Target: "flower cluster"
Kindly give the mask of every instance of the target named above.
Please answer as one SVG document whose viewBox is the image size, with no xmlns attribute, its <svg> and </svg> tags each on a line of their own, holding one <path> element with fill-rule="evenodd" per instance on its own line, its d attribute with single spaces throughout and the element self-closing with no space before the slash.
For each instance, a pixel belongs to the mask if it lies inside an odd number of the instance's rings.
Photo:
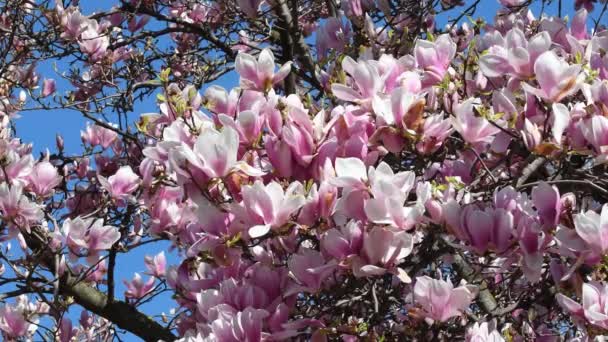
<svg viewBox="0 0 608 342">
<path fill-rule="evenodd" d="M 57 137 L 57 153 L 33 157 L 32 148 L 15 137 L 11 121 L 28 100 L 25 92 L 16 99 L 6 93 L 0 115 L 0 285 L 20 281 L 0 299 L 17 298 L 0 306 L 0 330 L 7 341 L 34 337 L 42 315 L 54 321 L 53 337 L 62 341 L 111 338 L 114 324 L 146 339 L 193 341 L 364 340 L 421 340 L 514 341 L 556 339 L 559 334 L 585 341 L 608 332 L 608 183 L 605 179 L 608 156 L 608 31 L 600 25 L 588 28 L 593 1 L 577 1 L 572 21 L 546 15 L 536 18 L 523 1 L 499 1 L 503 7 L 493 22 L 452 23 L 442 30 L 434 11 L 415 18 L 408 12 L 395 15 L 392 2 L 359 0 L 302 5 L 304 12 L 290 4 L 254 0 L 161 4 L 151 1 L 127 1 L 107 12 L 85 17 L 77 6 L 57 6 L 44 14 L 58 33 L 57 43 L 72 51 L 86 70 L 70 79 L 73 87 L 64 102 L 58 94 L 59 81 L 40 79 L 26 59 L 10 73 L 15 87 L 25 88 L 40 102 L 56 100 L 92 120 L 80 134 L 84 153 L 68 157 L 62 137 Z M 147 256 L 132 279 L 115 279 L 120 255 L 162 241 L 170 250 Z M 169 33 L 175 52 L 154 78 L 148 74 L 158 64 L 145 60 L 156 47 L 153 39 Z M 214 83 L 200 93 L 194 85 L 213 80 L 229 70 L 206 57 L 221 53 L 229 59 L 239 85 L 229 90 Z M 134 126 L 127 120 L 128 102 L 151 93 L 157 91 L 158 112 L 141 114 Z M 158 321 L 137 310 L 167 291 L 176 307 Z M 105 110 L 106 100 L 120 107 L 115 125 L 90 112 Z M 245 24 L 219 40 L 228 12 Z M 75 303 L 86 308 L 76 327 L 67 309 Z M 117 77 L 130 68 L 146 70 L 132 79 Z M 443 11 L 464 5 L 462 1 L 440 1 Z M 204 39 L 202 60 L 189 48 Z M 130 91 L 107 97 L 106 91 L 126 85 Z M 150 22 L 165 22 L 168 28 L 154 33 Z M 422 25 L 413 40 L 406 42 L 415 25 Z M 17 254 L 9 248 L 13 239 L 23 249 Z M 269 24 L 263 40 L 255 29 Z M 41 83 L 40 97 L 30 91 Z"/>
</svg>

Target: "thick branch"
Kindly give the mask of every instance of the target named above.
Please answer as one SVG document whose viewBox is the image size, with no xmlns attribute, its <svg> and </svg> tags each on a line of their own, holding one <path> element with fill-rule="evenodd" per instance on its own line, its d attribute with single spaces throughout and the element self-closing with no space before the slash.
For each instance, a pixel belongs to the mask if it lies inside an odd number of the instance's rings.
<svg viewBox="0 0 608 342">
<path fill-rule="evenodd" d="M 498 306 L 496 301 L 494 297 L 488 288 L 487 284 L 485 280 L 480 283 L 479 287 L 478 300 L 481 307 L 486 313 L 491 314 L 496 310 Z M 454 267 L 459 275 L 465 279 L 470 282 L 474 282 L 476 277 L 475 276 L 475 272 L 471 266 L 456 252 L 454 255 Z"/>
<path fill-rule="evenodd" d="M 277 13 L 282 30 L 281 31 L 281 41 L 283 41 L 283 32 L 289 36 L 289 42 L 292 46 L 291 49 L 301 64 L 311 75 L 310 81 L 312 85 L 320 89 L 322 88 L 315 77 L 315 63 L 312 58 L 308 47 L 297 25 L 297 18 L 292 17 L 292 12 L 286 2 L 286 0 L 281 0 L 277 7 Z M 297 9 L 293 10 L 297 13 Z"/>
<path fill-rule="evenodd" d="M 69 272 L 65 272 L 60 281 L 60 287 L 59 291 L 61 294 L 73 297 L 75 302 L 90 311 L 110 321 L 119 327 L 130 332 L 146 341 L 157 341 L 159 340 L 170 341 L 177 339 L 170 331 L 132 306 L 122 301 L 113 300 L 109 302 L 106 295 L 97 289 L 86 284 L 73 275 Z M 38 227 L 33 227 L 31 233 L 24 233 L 25 239 L 28 246 L 34 254 L 39 256 L 43 264 L 54 274 L 54 257 L 50 250 L 47 248 L 49 239 L 44 231 Z"/>
<path fill-rule="evenodd" d="M 291 27 L 291 22 L 290 24 L 291 16 L 287 5 L 285 2 L 281 2 L 277 9 L 279 20 L 279 30 L 283 56 L 287 60 L 294 60 L 294 46 L 291 33 L 290 35 Z M 290 72 L 284 81 L 285 89 L 285 94 L 296 94 L 296 80 L 294 72 Z"/>
<path fill-rule="evenodd" d="M 94 313 L 107 319 L 115 324 L 119 327 L 128 331 L 147 341 L 157 341 L 161 339 L 165 341 L 171 341 L 175 340 L 175 336 L 161 325 L 136 309 L 132 306 L 122 301 L 116 301 L 108 302 L 107 298 L 104 294 L 92 287 L 80 282 L 76 282 L 74 277 L 69 276 L 61 281 L 60 293 L 74 297 L 75 301 L 80 305 Z"/>
<path fill-rule="evenodd" d="M 523 169 L 522 174 L 517 180 L 516 184 L 516 188 L 519 188 L 526 183 L 527 180 L 540 168 L 544 165 L 546 161 L 546 157 L 538 157 L 531 155 L 523 163 L 528 165 Z"/>
</svg>

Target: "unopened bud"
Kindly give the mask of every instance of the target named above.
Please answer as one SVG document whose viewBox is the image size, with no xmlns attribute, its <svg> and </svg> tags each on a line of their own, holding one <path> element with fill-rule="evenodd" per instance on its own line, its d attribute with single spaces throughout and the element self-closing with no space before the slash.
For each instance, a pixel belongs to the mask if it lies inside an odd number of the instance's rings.
<svg viewBox="0 0 608 342">
<path fill-rule="evenodd" d="M 62 136 L 58 134 L 56 136 L 56 145 L 59 151 L 63 151 L 64 147 L 64 140 Z"/>
<path fill-rule="evenodd" d="M 27 95 L 25 91 L 21 90 L 19 94 L 19 101 L 20 103 L 24 103 L 26 101 L 27 97 Z"/>
</svg>

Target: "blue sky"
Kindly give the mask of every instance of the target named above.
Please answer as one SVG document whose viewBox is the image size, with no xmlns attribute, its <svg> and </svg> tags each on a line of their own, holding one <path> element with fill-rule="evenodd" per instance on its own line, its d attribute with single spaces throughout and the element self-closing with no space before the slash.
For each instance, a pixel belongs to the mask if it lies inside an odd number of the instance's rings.
<svg viewBox="0 0 608 342">
<path fill-rule="evenodd" d="M 53 110 L 49 111 L 27 111 L 21 113 L 21 118 L 15 120 L 18 136 L 25 142 L 33 143 L 35 157 L 48 148 L 52 151 L 55 150 L 55 134 L 60 134 L 64 137 L 67 154 L 80 152 L 82 148 L 80 137 L 80 131 L 85 128 L 87 120 L 81 117 L 79 112 L 68 110 Z M 167 251 L 168 244 L 164 243 L 149 244 L 126 255 L 118 254 L 116 273 L 117 285 L 116 293 L 119 299 L 123 299 L 124 287 L 122 280 L 132 278 L 134 272 L 144 273 L 145 269 L 143 261 L 145 255 L 154 255 L 163 250 Z M 175 304 L 168 296 L 164 297 L 143 306 L 142 311 L 149 315 L 156 315 L 167 311 Z M 69 85 L 58 76 L 50 63 L 46 63 L 39 66 L 38 72 L 41 78 L 52 78 L 58 80 L 58 94 L 64 94 Z M 482 0 L 476 17 L 484 17 L 486 21 L 491 22 L 494 15 L 500 6 L 496 0 Z M 135 121 L 140 113 L 158 112 L 154 95 L 145 102 L 137 105 L 131 119 Z M 238 85 L 238 77 L 232 73 L 213 83 L 229 89 Z M 83 13 L 88 14 L 99 9 L 96 5 L 104 2 L 82 1 Z M 574 12 L 571 1 L 564 1 L 564 14 L 572 17 Z M 546 13 L 557 14 L 557 0 L 555 5 L 545 9 Z M 81 310 L 79 309 L 71 311 L 71 315 L 76 321 Z M 57 67 L 60 71 L 67 69 L 65 64 L 58 60 Z M 124 341 L 138 341 L 134 336 L 126 335 Z M 538 16 L 540 10 L 539 6 L 533 6 L 534 15 Z M 174 255 L 170 255 L 169 263 L 176 263 L 177 259 Z M 446 17 L 437 18 L 440 24 L 445 23 Z M 202 94 L 205 88 L 199 90 Z"/>
</svg>

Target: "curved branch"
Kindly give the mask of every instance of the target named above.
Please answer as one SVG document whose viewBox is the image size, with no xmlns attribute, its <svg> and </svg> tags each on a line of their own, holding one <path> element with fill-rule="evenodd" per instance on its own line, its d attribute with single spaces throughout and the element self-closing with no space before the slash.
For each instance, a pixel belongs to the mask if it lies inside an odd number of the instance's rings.
<svg viewBox="0 0 608 342">
<path fill-rule="evenodd" d="M 74 301 L 86 309 L 108 320 L 119 327 L 130 332 L 146 341 L 174 341 L 176 338 L 171 331 L 138 310 L 134 307 L 123 301 L 109 300 L 107 296 L 95 288 L 84 283 L 69 272 L 65 272 L 60 279 L 59 288 L 59 293 L 64 295 L 73 297 Z M 31 233 L 23 232 L 27 244 L 34 254 L 38 256 L 46 267 L 54 274 L 54 254 L 47 248 L 49 239 L 45 231 L 38 227 L 33 227 Z"/>
</svg>

